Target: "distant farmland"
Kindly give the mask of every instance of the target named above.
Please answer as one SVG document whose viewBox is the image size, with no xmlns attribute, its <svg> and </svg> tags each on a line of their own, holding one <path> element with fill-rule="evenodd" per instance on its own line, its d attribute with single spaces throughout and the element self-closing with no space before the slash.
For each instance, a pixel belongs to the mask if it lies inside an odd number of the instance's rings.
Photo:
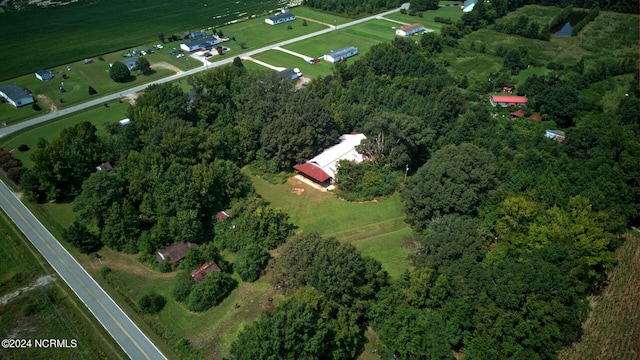
<svg viewBox="0 0 640 360">
<path fill-rule="evenodd" d="M 260 13 L 278 8 L 282 4 L 282 0 L 186 0 L 178 1 L 156 0 L 101 0 L 81 1 L 53 8 L 33 8 L 27 11 L 15 12 L 7 10 L 0 13 L 0 81 L 33 72 L 38 69 L 49 68 L 76 60 L 132 47 L 158 39 L 158 33 L 162 32 L 167 36 L 193 30 L 220 25 L 238 18 Z"/>
</svg>

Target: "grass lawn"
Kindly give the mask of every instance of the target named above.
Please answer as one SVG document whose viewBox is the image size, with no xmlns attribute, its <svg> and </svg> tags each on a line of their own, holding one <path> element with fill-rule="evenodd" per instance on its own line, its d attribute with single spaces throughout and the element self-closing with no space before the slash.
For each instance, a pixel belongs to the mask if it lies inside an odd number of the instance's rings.
<svg viewBox="0 0 640 360">
<path fill-rule="evenodd" d="M 267 63 L 271 65 L 292 69 L 296 67 L 299 68 L 305 77 L 314 78 L 331 74 L 333 70 L 333 64 L 325 61 L 315 64 L 309 64 L 301 58 L 278 50 L 270 50 L 254 56 L 252 57 L 256 59 Z M 311 55 L 303 54 L 309 56 Z"/>
<path fill-rule="evenodd" d="M 127 110 L 129 106 L 128 102 L 124 102 L 112 101 L 107 108 L 101 105 L 49 122 L 44 123 L 35 127 L 31 127 L 9 137 L 0 139 L 0 148 L 9 149 L 16 148 L 22 144 L 27 144 L 31 149 L 35 149 L 38 139 L 42 138 L 50 140 L 58 136 L 63 128 L 69 127 L 84 121 L 89 121 L 98 129 L 98 135 L 104 134 L 106 123 L 116 122 L 126 117 Z M 26 168 L 31 167 L 33 163 L 29 158 L 34 151 L 30 150 L 25 152 L 15 152 L 14 156 L 22 161 Z"/>
<path fill-rule="evenodd" d="M 243 21 L 217 29 L 222 32 L 226 36 L 236 38 L 236 43 L 230 42 L 226 45 L 238 52 L 243 52 L 237 44 L 241 42 L 246 43 L 246 50 L 250 50 L 258 48 L 281 41 L 326 29 L 326 26 L 313 22 L 308 21 L 306 26 L 302 26 L 302 19 L 297 19 L 287 23 L 276 25 L 270 25 L 263 22 L 267 16 L 262 16 L 247 21 Z M 289 25 L 293 29 L 288 29 Z"/>
<path fill-rule="evenodd" d="M 397 194 L 388 199 L 381 200 L 377 202 L 356 203 L 343 201 L 336 198 L 333 193 L 316 190 L 294 178 L 290 178 L 285 184 L 271 184 L 257 176 L 250 175 L 258 193 L 275 207 L 283 209 L 289 214 L 293 223 L 297 225 L 299 232 L 317 232 L 324 236 L 330 236 L 335 237 L 342 242 L 351 243 L 359 249 L 363 255 L 370 256 L 381 262 L 384 268 L 392 277 L 396 277 L 411 266 L 406 256 L 410 251 L 401 246 L 402 240 L 411 234 L 411 230 L 405 222 L 401 202 Z M 306 189 L 299 197 L 291 191 L 293 187 Z"/>
<path fill-rule="evenodd" d="M 346 28 L 339 29 L 330 33 L 305 40 L 286 46 L 287 49 L 303 54 L 314 57 L 321 57 L 332 49 L 348 46 L 354 46 L 358 48 L 359 54 L 365 54 L 372 46 L 382 42 L 391 42 L 396 34 L 394 28 L 397 24 L 382 20 L 372 20 L 367 22 Z"/>
<path fill-rule="evenodd" d="M 315 20 L 321 23 L 331 25 L 340 25 L 348 22 L 354 20 L 345 17 L 341 15 L 333 14 L 323 12 L 310 8 L 306 6 L 301 6 L 290 9 L 292 13 L 298 17 L 302 17 L 310 19 Z"/>
<path fill-rule="evenodd" d="M 74 349 L 23 349 L 3 350 L 3 358 L 11 359 L 44 358 L 45 353 L 47 358 L 59 359 L 66 358 L 99 359 L 106 358 L 125 359 L 126 356 L 93 316 L 59 278 L 55 283 L 24 292 L 0 308 L 0 337 L 5 338 L 12 337 L 30 339 L 55 338 L 60 339 L 76 339 L 78 346 Z M 0 296 L 5 295 L 17 289 L 32 284 L 39 276 L 55 273 L 11 223 L 4 213 L 0 212 L 0 283 Z"/>
<path fill-rule="evenodd" d="M 442 27 L 447 24 L 435 22 L 435 17 L 450 18 L 454 23 L 461 18 L 463 14 L 462 9 L 459 7 L 451 6 L 453 7 L 442 7 L 436 10 L 431 10 L 423 12 L 423 16 L 421 19 L 417 16 L 410 16 L 406 14 L 402 14 L 398 12 L 385 16 L 386 18 L 410 24 L 417 23 L 421 23 L 427 28 L 439 32 Z"/>
</svg>

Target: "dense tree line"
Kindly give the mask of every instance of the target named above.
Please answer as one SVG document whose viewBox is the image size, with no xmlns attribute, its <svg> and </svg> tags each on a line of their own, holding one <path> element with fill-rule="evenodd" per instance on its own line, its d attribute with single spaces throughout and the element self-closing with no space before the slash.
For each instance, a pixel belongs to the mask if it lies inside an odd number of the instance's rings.
<svg viewBox="0 0 640 360">
<path fill-rule="evenodd" d="M 303 4 L 313 8 L 329 12 L 343 14 L 351 16 L 356 16 L 366 14 L 373 14 L 385 10 L 399 7 L 402 3 L 402 1 L 396 0 L 374 0 L 358 1 L 350 0 L 346 1 L 338 0 L 304 0 Z M 428 3 L 431 0 L 427 0 Z"/>
</svg>

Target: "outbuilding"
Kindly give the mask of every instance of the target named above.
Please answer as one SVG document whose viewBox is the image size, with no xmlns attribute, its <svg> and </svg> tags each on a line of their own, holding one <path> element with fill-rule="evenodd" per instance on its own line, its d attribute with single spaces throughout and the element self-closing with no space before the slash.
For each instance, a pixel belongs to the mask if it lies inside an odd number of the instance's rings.
<svg viewBox="0 0 640 360">
<path fill-rule="evenodd" d="M 279 72 L 284 79 L 289 80 L 294 80 L 299 78 L 299 75 L 294 70 L 290 69 L 286 69 Z"/>
<path fill-rule="evenodd" d="M 528 102 L 528 98 L 525 96 L 513 96 L 495 95 L 490 98 L 491 105 L 495 107 L 498 106 L 506 107 L 511 106 L 526 106 Z"/>
<path fill-rule="evenodd" d="M 17 108 L 29 104 L 34 103 L 34 97 L 16 84 L 8 84 L 0 86 L 0 96 L 15 107 Z"/>
<path fill-rule="evenodd" d="M 295 165 L 294 168 L 298 173 L 318 183 L 324 187 L 330 186 L 335 178 L 339 160 L 349 160 L 357 163 L 361 162 L 364 158 L 355 148 L 367 137 L 363 134 L 358 133 L 354 134 L 345 134 L 340 137 L 340 143 L 326 149 L 320 154 L 304 163 Z"/>
<path fill-rule="evenodd" d="M 44 81 L 50 80 L 54 78 L 54 76 L 51 71 L 47 70 L 39 70 L 35 72 L 35 75 L 39 80 Z"/>
<path fill-rule="evenodd" d="M 465 0 L 463 4 L 463 12 L 468 13 L 466 12 L 471 12 L 475 6 L 478 0 Z"/>
<path fill-rule="evenodd" d="M 334 63 L 341 61 L 358 54 L 358 49 L 353 46 L 348 46 L 342 48 L 332 49 L 329 53 L 324 55 L 324 60 L 329 62 Z"/>
<path fill-rule="evenodd" d="M 136 69 L 138 65 L 138 58 L 136 57 L 137 58 L 132 58 L 121 60 L 119 61 L 122 63 L 126 65 L 130 72 Z"/>
<path fill-rule="evenodd" d="M 397 29 L 395 35 L 405 37 L 410 36 L 416 34 L 425 30 L 424 26 L 421 24 L 416 23 L 416 24 L 407 25 L 403 25 L 400 29 Z"/>
</svg>

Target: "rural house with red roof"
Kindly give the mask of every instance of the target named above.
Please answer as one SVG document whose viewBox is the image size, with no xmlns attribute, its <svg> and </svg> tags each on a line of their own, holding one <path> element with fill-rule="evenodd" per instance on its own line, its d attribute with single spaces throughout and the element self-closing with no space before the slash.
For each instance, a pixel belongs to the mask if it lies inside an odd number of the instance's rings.
<svg viewBox="0 0 640 360">
<path fill-rule="evenodd" d="M 505 107 L 512 106 L 526 106 L 528 102 L 527 96 L 522 96 L 500 95 L 494 95 L 489 98 L 491 103 L 493 107 L 500 106 Z"/>
<path fill-rule="evenodd" d="M 199 283 L 203 281 L 206 276 L 210 274 L 214 271 L 221 272 L 221 270 L 217 264 L 213 261 L 209 261 L 197 269 L 193 271 L 191 271 L 191 276 L 196 283 Z"/>
</svg>

